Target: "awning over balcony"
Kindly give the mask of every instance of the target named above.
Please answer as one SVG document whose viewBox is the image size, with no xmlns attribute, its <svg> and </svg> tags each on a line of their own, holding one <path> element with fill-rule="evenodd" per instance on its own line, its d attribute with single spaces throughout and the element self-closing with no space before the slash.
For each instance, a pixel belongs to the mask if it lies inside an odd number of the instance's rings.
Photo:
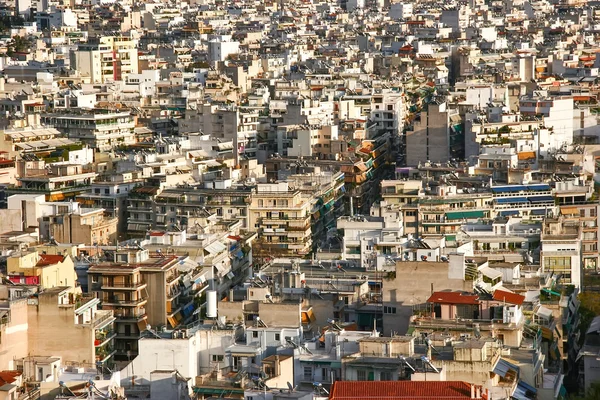
<svg viewBox="0 0 600 400">
<path fill-rule="evenodd" d="M 497 375 L 502 376 L 500 377 L 505 378 L 507 374 L 511 371 L 515 374 L 518 374 L 520 370 L 519 367 L 501 358 L 500 358 L 497 363 L 492 372 Z"/>
<path fill-rule="evenodd" d="M 502 277 L 502 273 L 489 267 L 485 266 L 480 269 L 481 273 L 488 278 L 492 280 L 494 280 L 498 279 Z"/>
<path fill-rule="evenodd" d="M 445 217 L 449 220 L 455 220 L 470 219 L 483 218 L 485 215 L 484 211 L 480 210 L 475 210 L 471 211 L 448 212 L 447 212 Z"/>
<path fill-rule="evenodd" d="M 532 386 L 521 380 L 520 379 L 514 392 L 512 398 L 516 400 L 530 400 L 536 398 L 537 390 L 536 388 Z"/>
</svg>

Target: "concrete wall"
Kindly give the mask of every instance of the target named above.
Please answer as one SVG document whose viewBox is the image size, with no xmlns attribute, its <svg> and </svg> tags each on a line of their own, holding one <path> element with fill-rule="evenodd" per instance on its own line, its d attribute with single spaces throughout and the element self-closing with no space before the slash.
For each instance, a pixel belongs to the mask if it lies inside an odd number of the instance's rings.
<svg viewBox="0 0 600 400">
<path fill-rule="evenodd" d="M 2 339 L 0 342 L 0 367 L 4 370 L 11 370 L 15 369 L 14 360 L 25 357 L 29 354 L 29 342 L 27 338 L 28 324 L 28 308 L 26 299 L 12 301 L 9 306 L 10 308 L 10 324 L 1 326 L 0 331 Z"/>
<path fill-rule="evenodd" d="M 396 266 L 396 278 L 383 281 L 383 298 L 384 306 L 396 307 L 396 314 L 383 314 L 384 335 L 390 335 L 392 331 L 398 334 L 403 334 L 407 331 L 410 317 L 413 311 L 413 306 L 424 304 L 434 291 L 450 290 L 457 291 L 473 291 L 472 281 L 465 281 L 461 279 L 448 279 L 448 262 L 398 262 Z"/>
<path fill-rule="evenodd" d="M 169 370 L 176 369 L 185 377 L 194 377 L 211 372 L 216 364 L 212 361 L 213 355 L 223 355 L 224 360 L 219 366 L 224 368 L 227 360 L 224 349 L 233 344 L 234 330 L 213 330 L 207 329 L 197 331 L 190 337 L 183 339 L 160 339 L 144 338 L 138 342 L 139 354 L 132 362 L 133 368 L 128 367 L 121 371 L 122 382 L 128 382 L 132 374 L 138 379 L 145 383 L 151 381 L 151 373 L 156 370 Z"/>
<path fill-rule="evenodd" d="M 0 212 L 0 232 L 21 231 L 23 230 L 22 213 L 20 209 L 13 210 L 9 209 L 2 209 Z"/>
<path fill-rule="evenodd" d="M 444 370 L 448 381 L 464 381 L 480 385 L 486 384 L 489 379 L 489 375 L 494 365 L 489 361 L 478 362 L 476 361 L 445 361 L 442 363 L 434 362 L 435 367 L 440 367 Z"/>
<path fill-rule="evenodd" d="M 160 272 L 141 272 L 142 280 L 147 283 L 148 300 L 145 306 L 145 308 L 148 318 L 148 322 L 151 326 L 166 325 L 167 323 L 166 306 L 166 278 L 164 273 Z"/>
<path fill-rule="evenodd" d="M 294 357 L 290 357 L 285 359 L 281 358 L 279 361 L 279 375 L 265 381 L 266 385 L 270 388 L 280 388 L 284 389 L 288 388 L 287 381 L 293 384 L 294 380 Z"/>
<path fill-rule="evenodd" d="M 299 303 L 294 304 L 282 303 L 259 303 L 259 315 L 261 319 L 267 326 L 296 327 L 301 324 L 301 304 Z"/>
<path fill-rule="evenodd" d="M 64 362 L 95 363 L 94 331 L 90 325 L 75 325 L 74 320 L 74 305 L 58 306 L 58 300 L 57 296 L 41 294 L 38 298 L 38 305 L 28 305 L 28 323 L 29 327 L 27 334 L 30 346 L 29 351 L 31 355 L 60 356 Z"/>
</svg>

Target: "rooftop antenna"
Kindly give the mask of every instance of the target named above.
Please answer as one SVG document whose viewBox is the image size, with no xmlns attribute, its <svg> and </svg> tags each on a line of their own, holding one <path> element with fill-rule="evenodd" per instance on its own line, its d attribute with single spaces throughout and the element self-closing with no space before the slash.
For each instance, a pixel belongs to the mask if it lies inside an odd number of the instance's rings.
<svg viewBox="0 0 600 400">
<path fill-rule="evenodd" d="M 313 387 L 315 392 L 320 395 L 320 394 L 324 393 L 329 396 L 329 392 L 323 387 L 322 383 L 318 382 L 313 382 Z"/>
<path fill-rule="evenodd" d="M 421 360 L 422 360 L 424 364 L 429 365 L 435 372 L 439 374 L 440 372 L 431 362 L 429 358 L 425 356 L 421 356 Z"/>
<path fill-rule="evenodd" d="M 294 387 L 288 380 L 287 384 L 289 391 L 289 393 L 295 392 L 298 386 L 296 386 Z"/>
<path fill-rule="evenodd" d="M 407 366 L 414 372 L 416 372 L 415 368 L 412 366 L 404 356 L 400 355 L 398 358 Z"/>
</svg>

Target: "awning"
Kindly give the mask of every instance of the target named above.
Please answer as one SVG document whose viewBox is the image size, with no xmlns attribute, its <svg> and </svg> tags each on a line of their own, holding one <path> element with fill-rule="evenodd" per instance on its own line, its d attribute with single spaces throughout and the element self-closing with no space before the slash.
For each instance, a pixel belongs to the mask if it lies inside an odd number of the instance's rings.
<svg viewBox="0 0 600 400">
<path fill-rule="evenodd" d="M 214 255 L 220 253 L 226 249 L 226 246 L 220 242 L 216 241 L 205 247 L 205 250 Z"/>
<path fill-rule="evenodd" d="M 302 311 L 302 324 L 309 324 L 315 321 L 317 319 L 316 318 L 312 309 L 312 307 L 305 311 Z"/>
<path fill-rule="evenodd" d="M 140 332 L 145 330 L 147 326 L 147 322 L 146 319 L 143 319 L 137 322 L 138 329 L 140 330 Z"/>
<path fill-rule="evenodd" d="M 194 304 L 192 303 L 187 305 L 186 305 L 183 310 L 183 314 L 186 318 L 190 316 L 193 313 L 194 309 Z"/>
<path fill-rule="evenodd" d="M 534 203 L 547 202 L 554 202 L 554 197 L 550 196 L 537 196 L 535 197 L 530 197 L 528 198 L 530 202 Z"/>
<path fill-rule="evenodd" d="M 519 152 L 518 155 L 518 160 L 526 160 L 535 159 L 536 157 L 536 153 L 532 151 L 526 151 L 524 152 Z"/>
<path fill-rule="evenodd" d="M 500 204 L 515 203 L 526 203 L 528 202 L 527 198 L 523 197 L 502 197 L 500 198 L 496 198 L 496 202 Z"/>
<path fill-rule="evenodd" d="M 576 207 L 561 207 L 560 210 L 561 214 L 564 215 L 579 215 L 580 213 L 578 208 Z"/>
<path fill-rule="evenodd" d="M 532 386 L 521 380 L 520 379 L 514 392 L 512 398 L 516 400 L 530 400 L 536 398 L 537 390 L 536 388 Z"/>
<path fill-rule="evenodd" d="M 519 367 L 501 358 L 500 358 L 497 363 L 492 372 L 497 375 L 501 376 L 503 379 L 507 375 L 509 371 L 513 371 L 516 375 L 519 371 Z"/>
<path fill-rule="evenodd" d="M 548 320 L 552 317 L 552 311 L 549 309 L 545 307 L 540 305 L 535 312 L 536 315 L 545 319 Z"/>
<path fill-rule="evenodd" d="M 485 214 L 485 212 L 481 210 L 476 210 L 472 211 L 467 211 L 451 212 L 447 212 L 445 217 L 449 220 L 456 220 L 469 219 L 484 218 Z"/>
<path fill-rule="evenodd" d="M 502 277 L 502 273 L 489 267 L 485 266 L 480 269 L 481 273 L 485 276 L 492 280 L 494 280 Z"/>
</svg>

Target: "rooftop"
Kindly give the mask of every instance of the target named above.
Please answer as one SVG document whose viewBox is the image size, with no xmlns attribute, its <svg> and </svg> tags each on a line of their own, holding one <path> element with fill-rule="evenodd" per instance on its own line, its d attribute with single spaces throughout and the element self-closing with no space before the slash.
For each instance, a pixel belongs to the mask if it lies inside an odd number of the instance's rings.
<svg viewBox="0 0 600 400">
<path fill-rule="evenodd" d="M 481 396 L 475 398 L 471 396 L 471 384 L 463 381 L 430 382 L 422 381 L 337 381 L 333 385 L 329 399 L 331 400 L 354 399 L 361 399 L 382 400 L 386 399 L 409 400 L 455 400 L 472 399 L 481 400 L 485 398 Z"/>
</svg>

